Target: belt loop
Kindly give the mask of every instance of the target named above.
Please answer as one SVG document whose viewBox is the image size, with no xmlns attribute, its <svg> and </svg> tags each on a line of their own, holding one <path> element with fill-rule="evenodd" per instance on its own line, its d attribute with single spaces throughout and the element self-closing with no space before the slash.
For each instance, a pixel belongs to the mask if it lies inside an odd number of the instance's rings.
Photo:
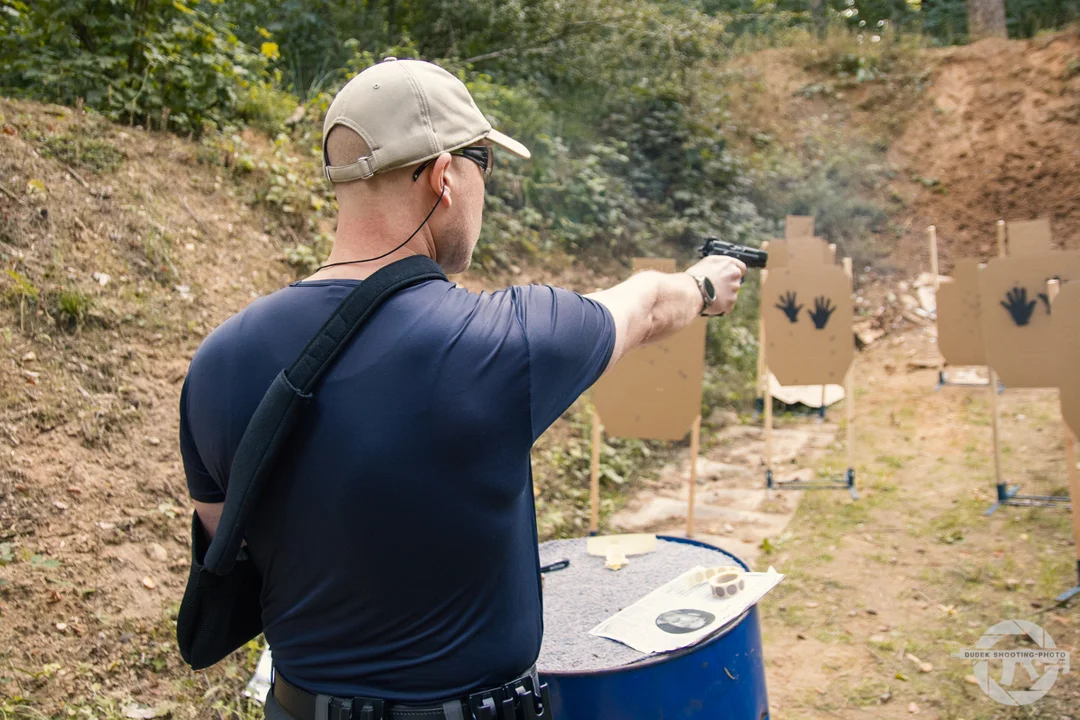
<svg viewBox="0 0 1080 720">
<path fill-rule="evenodd" d="M 315 720 L 329 720 L 329 707 L 332 696 L 320 694 L 316 696 L 315 707 Z"/>
<path fill-rule="evenodd" d="M 454 700 L 443 704 L 443 712 L 445 720 L 466 720 L 462 708 L 462 704 L 460 700 Z"/>
</svg>

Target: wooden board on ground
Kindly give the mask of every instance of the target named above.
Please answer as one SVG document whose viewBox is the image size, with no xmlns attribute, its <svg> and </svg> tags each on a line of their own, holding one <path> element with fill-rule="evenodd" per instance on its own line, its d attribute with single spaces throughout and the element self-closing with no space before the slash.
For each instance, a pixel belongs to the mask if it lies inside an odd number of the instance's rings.
<svg viewBox="0 0 1080 720">
<path fill-rule="evenodd" d="M 799 238 L 804 237 L 812 237 L 814 234 L 814 216 L 787 216 L 785 222 L 785 239 Z"/>
<path fill-rule="evenodd" d="M 819 385 L 781 385 L 772 373 L 769 373 L 769 389 L 773 398 L 787 405 L 801 404 L 811 408 L 821 408 L 823 403 L 827 407 L 844 399 L 845 393 L 843 386 L 831 384 L 823 386 Z"/>
<path fill-rule="evenodd" d="M 992 259 L 980 273 L 980 303 L 987 364 L 994 369 L 1007 386 L 1033 388 L 1054 386 L 1057 366 L 1055 331 L 1051 326 L 1050 300 L 1047 294 L 1047 281 L 1056 278 L 1063 282 L 1080 281 L 1080 252 L 1049 252 Z"/>
<path fill-rule="evenodd" d="M 851 278 L 839 266 L 821 264 L 800 268 L 793 267 L 770 270 L 762 288 L 763 308 L 768 366 L 783 385 L 841 384 L 854 356 L 852 286 Z"/>
<path fill-rule="evenodd" d="M 1049 219 L 1043 218 L 1029 221 L 1015 221 L 1007 223 L 1008 253 L 1011 256 L 1037 254 L 1053 250 L 1051 230 Z"/>
<path fill-rule="evenodd" d="M 937 290 L 936 297 L 938 348 L 947 363 L 954 366 L 971 365 L 986 365 L 986 360 L 980 311 L 979 272 L 979 261 L 972 258 L 955 262 L 952 281 L 941 284 Z"/>
<path fill-rule="evenodd" d="M 699 318 L 683 330 L 659 342 L 630 351 L 594 385 L 593 400 L 606 432 L 612 436 L 630 438 L 676 440 L 685 437 L 700 412 L 704 366 L 706 318 Z M 652 270 L 675 271 L 675 261 L 666 259 L 634 259 L 633 271 Z"/>
<path fill-rule="evenodd" d="M 1053 352 L 1056 362 L 1055 382 L 1059 387 L 1062 411 L 1066 424 L 1074 434 L 1080 435 L 1080 348 L 1080 282 L 1064 283 L 1057 297 L 1053 302 L 1051 321 L 1051 328 L 1054 340 Z"/>
</svg>

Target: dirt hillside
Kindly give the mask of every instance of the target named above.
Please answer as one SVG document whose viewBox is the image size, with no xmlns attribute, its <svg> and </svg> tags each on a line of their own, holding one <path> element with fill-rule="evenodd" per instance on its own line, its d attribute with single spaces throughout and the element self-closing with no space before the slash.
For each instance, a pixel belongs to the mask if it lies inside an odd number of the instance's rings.
<svg viewBox="0 0 1080 720">
<path fill-rule="evenodd" d="M 892 255 L 903 267 L 914 269 L 925 255 L 925 238 L 919 234 L 929 223 L 937 226 L 946 268 L 957 257 L 990 257 L 997 252 L 993 224 L 999 217 L 1008 221 L 1049 217 L 1057 244 L 1063 247 L 1080 250 L 1080 28 L 1067 32 L 1026 41 L 987 40 L 970 46 L 927 53 L 936 63 L 927 101 L 907 125 L 888 157 L 902 171 L 892 186 L 911 202 L 904 221 L 912 227 Z"/>
<path fill-rule="evenodd" d="M 1080 27 L 1023 41 L 987 40 L 965 47 L 916 50 L 907 40 L 852 47 L 847 39 L 830 38 L 826 43 L 763 51 L 735 61 L 730 70 L 731 121 L 736 141 L 753 166 L 763 154 L 762 139 L 775 138 L 782 163 L 792 154 L 811 166 L 827 153 L 851 153 L 861 148 L 874 162 L 864 169 L 869 188 L 841 188 L 845 192 L 874 195 L 888 215 L 888 222 L 873 241 L 881 245 L 892 268 L 906 275 L 929 269 L 925 227 L 937 225 L 943 269 L 948 270 L 954 258 L 996 255 L 995 221 L 1050 217 L 1057 244 L 1080 249 Z"/>
</svg>

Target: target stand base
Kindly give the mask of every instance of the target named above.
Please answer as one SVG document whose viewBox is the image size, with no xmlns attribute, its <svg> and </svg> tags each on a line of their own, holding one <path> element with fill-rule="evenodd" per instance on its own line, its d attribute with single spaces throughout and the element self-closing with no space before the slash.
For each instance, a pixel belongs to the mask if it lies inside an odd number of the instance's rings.
<svg viewBox="0 0 1080 720">
<path fill-rule="evenodd" d="M 826 490 L 835 489 L 848 490 L 853 500 L 859 500 L 859 495 L 855 487 L 855 470 L 849 467 L 842 479 L 825 479 L 809 481 L 790 480 L 786 481 L 774 481 L 772 470 L 766 470 L 766 489 L 787 490 Z"/>
<path fill-rule="evenodd" d="M 1073 597 L 1080 596 L 1080 560 L 1077 560 L 1077 576 L 1078 580 L 1077 585 L 1056 597 L 1056 602 L 1061 603 L 1069 602 Z"/>
<path fill-rule="evenodd" d="M 1019 493 L 1020 485 L 1009 486 L 1003 482 L 996 486 L 997 494 L 997 500 L 988 510 L 984 512 L 984 516 L 989 516 L 1005 505 L 1019 507 L 1058 507 L 1068 509 L 1070 505 L 1070 497 L 1064 496 L 1025 495 Z"/>
</svg>

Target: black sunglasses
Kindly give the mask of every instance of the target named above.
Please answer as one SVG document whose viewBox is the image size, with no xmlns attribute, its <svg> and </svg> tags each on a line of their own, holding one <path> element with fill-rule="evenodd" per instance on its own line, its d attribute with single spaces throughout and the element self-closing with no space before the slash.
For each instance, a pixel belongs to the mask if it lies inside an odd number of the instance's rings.
<svg viewBox="0 0 1080 720">
<path fill-rule="evenodd" d="M 494 157 L 490 147 L 486 146 L 478 145 L 476 146 L 469 146 L 456 150 L 450 152 L 451 155 L 463 157 L 474 162 L 482 168 L 485 179 L 491 176 Z M 415 170 L 413 174 L 412 178 L 415 182 L 422 173 L 435 159 L 435 157 L 420 164 Z"/>
</svg>

